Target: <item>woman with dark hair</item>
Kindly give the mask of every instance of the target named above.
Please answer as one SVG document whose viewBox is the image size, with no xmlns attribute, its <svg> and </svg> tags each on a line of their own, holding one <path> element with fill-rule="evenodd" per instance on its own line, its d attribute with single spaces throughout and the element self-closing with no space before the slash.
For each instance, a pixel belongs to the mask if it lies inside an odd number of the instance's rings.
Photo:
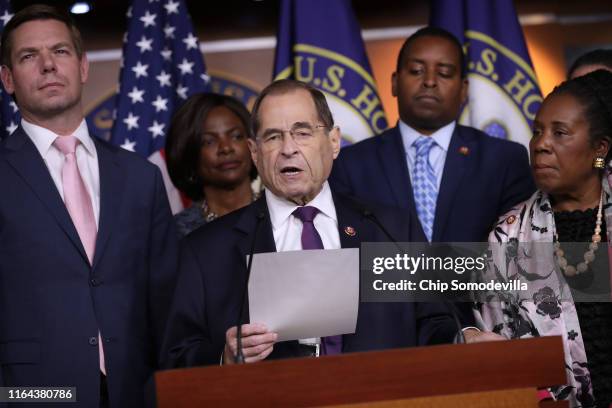
<svg viewBox="0 0 612 408">
<path fill-rule="evenodd" d="M 569 399 L 572 406 L 587 407 L 608 407 L 612 400 L 612 305 L 610 301 L 610 264 L 608 245 L 612 235 L 612 197 L 609 183 L 612 134 L 612 72 L 599 70 L 592 73 L 564 82 L 545 99 L 534 121 L 533 137 L 530 142 L 531 167 L 539 190 L 528 200 L 518 205 L 502 216 L 490 235 L 491 255 L 489 273 L 502 281 L 521 279 L 530 289 L 526 291 L 496 292 L 497 300 L 477 304 L 475 313 L 481 327 L 509 338 L 558 335 L 563 338 L 568 384 L 549 389 L 556 399 Z"/>
<path fill-rule="evenodd" d="M 175 186 L 193 201 L 191 206 L 175 216 L 179 232 L 183 236 L 218 217 L 245 206 L 253 201 L 257 194 L 252 191 L 251 183 L 257 176 L 256 170 L 251 160 L 247 142 L 251 129 L 249 111 L 237 100 L 231 96 L 209 93 L 202 93 L 190 97 L 174 115 L 166 141 L 166 159 L 170 176 Z"/>
</svg>

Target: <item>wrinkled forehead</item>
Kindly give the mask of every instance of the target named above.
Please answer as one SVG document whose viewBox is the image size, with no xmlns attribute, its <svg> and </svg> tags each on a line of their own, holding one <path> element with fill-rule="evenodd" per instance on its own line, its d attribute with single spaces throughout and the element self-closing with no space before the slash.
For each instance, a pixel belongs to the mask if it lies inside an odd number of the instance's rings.
<svg viewBox="0 0 612 408">
<path fill-rule="evenodd" d="M 262 102 L 259 112 L 260 131 L 272 128 L 281 129 L 290 129 L 297 124 L 303 123 L 318 124 L 319 120 L 315 105 L 310 93 L 305 90 L 299 89 L 277 94 L 273 94 L 266 96 Z"/>
</svg>

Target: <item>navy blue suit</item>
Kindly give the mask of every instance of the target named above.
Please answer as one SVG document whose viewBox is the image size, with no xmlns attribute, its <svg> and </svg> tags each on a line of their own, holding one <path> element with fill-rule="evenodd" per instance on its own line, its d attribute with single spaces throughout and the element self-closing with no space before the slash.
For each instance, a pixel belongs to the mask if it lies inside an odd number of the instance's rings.
<svg viewBox="0 0 612 408">
<path fill-rule="evenodd" d="M 245 261 L 253 241 L 258 217 L 260 223 L 255 241 L 255 253 L 276 251 L 271 224 L 265 198 L 263 197 L 254 203 L 204 226 L 186 237 L 182 242 L 179 279 L 169 322 L 164 355 L 167 360 L 164 365 L 169 368 L 213 364 L 219 364 L 227 329 L 237 324 L 244 289 L 247 282 Z M 457 328 L 441 304 L 395 303 L 361 303 L 359 307 L 356 334 L 343 335 L 343 352 L 365 351 L 448 342 L 452 340 Z M 362 241 L 389 241 L 382 231 L 370 220 L 364 217 L 363 206 L 349 199 L 333 194 L 342 248 L 358 247 Z M 418 228 L 411 231 L 413 224 L 408 216 L 396 221 L 391 211 L 375 212 L 381 222 L 388 229 L 395 240 L 404 241 L 420 241 L 424 239 Z M 297 340 L 276 343 L 269 359 L 294 357 L 299 356 Z M 346 226 L 352 226 L 358 233 L 354 236 L 343 233 Z M 243 321 L 249 322 L 247 309 Z"/>
<path fill-rule="evenodd" d="M 530 170 L 526 149 L 519 144 L 490 137 L 477 129 L 457 125 L 452 137 L 447 154 L 437 201 L 432 242 L 485 242 L 495 220 L 516 204 L 530 197 L 536 188 Z M 406 158 L 399 128 L 395 127 L 378 135 L 342 149 L 339 156 L 335 161 L 329 184 L 337 191 L 372 202 L 405 209 L 414 220 L 418 220 Z"/>
<path fill-rule="evenodd" d="M 100 175 L 100 216 L 94 260 L 91 266 L 66 207 L 36 147 L 20 127 L 0 144 L 0 185 L 2 189 L 0 204 L 0 386 L 72 386 L 77 388 L 77 407 L 95 407 L 99 405 L 100 383 L 97 337 L 100 329 L 105 352 L 110 405 L 116 407 L 137 407 L 143 405 L 143 385 L 157 367 L 161 340 L 174 287 L 178 247 L 175 229 L 160 173 L 153 165 L 135 155 L 95 139 Z"/>
</svg>

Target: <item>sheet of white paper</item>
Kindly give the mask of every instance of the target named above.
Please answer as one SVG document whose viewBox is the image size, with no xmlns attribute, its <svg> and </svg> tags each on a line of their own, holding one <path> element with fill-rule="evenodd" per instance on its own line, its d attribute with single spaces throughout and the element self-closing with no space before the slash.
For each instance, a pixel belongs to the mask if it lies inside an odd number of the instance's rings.
<svg viewBox="0 0 612 408">
<path fill-rule="evenodd" d="M 249 313 L 251 322 L 264 323 L 270 330 L 279 333 L 278 341 L 302 339 L 351 333 L 355 333 L 359 299 L 359 248 L 349 249 L 292 251 L 255 254 L 249 281 Z"/>
</svg>

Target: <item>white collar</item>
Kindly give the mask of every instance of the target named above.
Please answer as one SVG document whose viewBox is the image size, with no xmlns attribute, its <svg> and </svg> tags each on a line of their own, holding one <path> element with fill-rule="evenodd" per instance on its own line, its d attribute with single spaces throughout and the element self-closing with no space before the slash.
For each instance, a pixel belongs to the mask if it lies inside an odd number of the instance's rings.
<svg viewBox="0 0 612 408">
<path fill-rule="evenodd" d="M 450 144 L 451 138 L 456 127 L 456 121 L 453 121 L 439 129 L 430 135 L 439 147 L 441 147 L 447 153 Z M 414 143 L 421 135 L 420 133 L 399 119 L 399 128 L 402 138 L 406 153 Z"/>
<path fill-rule="evenodd" d="M 277 196 L 268 189 L 266 189 L 265 192 L 267 204 L 273 229 L 276 229 L 281 227 L 299 206 L 292 202 Z M 335 207 L 332 196 L 331 190 L 327 181 L 325 181 L 320 192 L 307 205 L 316 207 L 323 215 L 331 218 L 335 221 L 337 221 L 337 217 Z"/>
<path fill-rule="evenodd" d="M 31 123 L 22 118 L 21 123 L 24 130 L 36 147 L 42 156 L 45 157 L 49 149 L 59 135 L 46 128 Z M 73 134 L 81 143 L 89 155 L 94 156 L 96 155 L 95 143 L 89 135 L 87 125 L 84 118 Z"/>
</svg>

